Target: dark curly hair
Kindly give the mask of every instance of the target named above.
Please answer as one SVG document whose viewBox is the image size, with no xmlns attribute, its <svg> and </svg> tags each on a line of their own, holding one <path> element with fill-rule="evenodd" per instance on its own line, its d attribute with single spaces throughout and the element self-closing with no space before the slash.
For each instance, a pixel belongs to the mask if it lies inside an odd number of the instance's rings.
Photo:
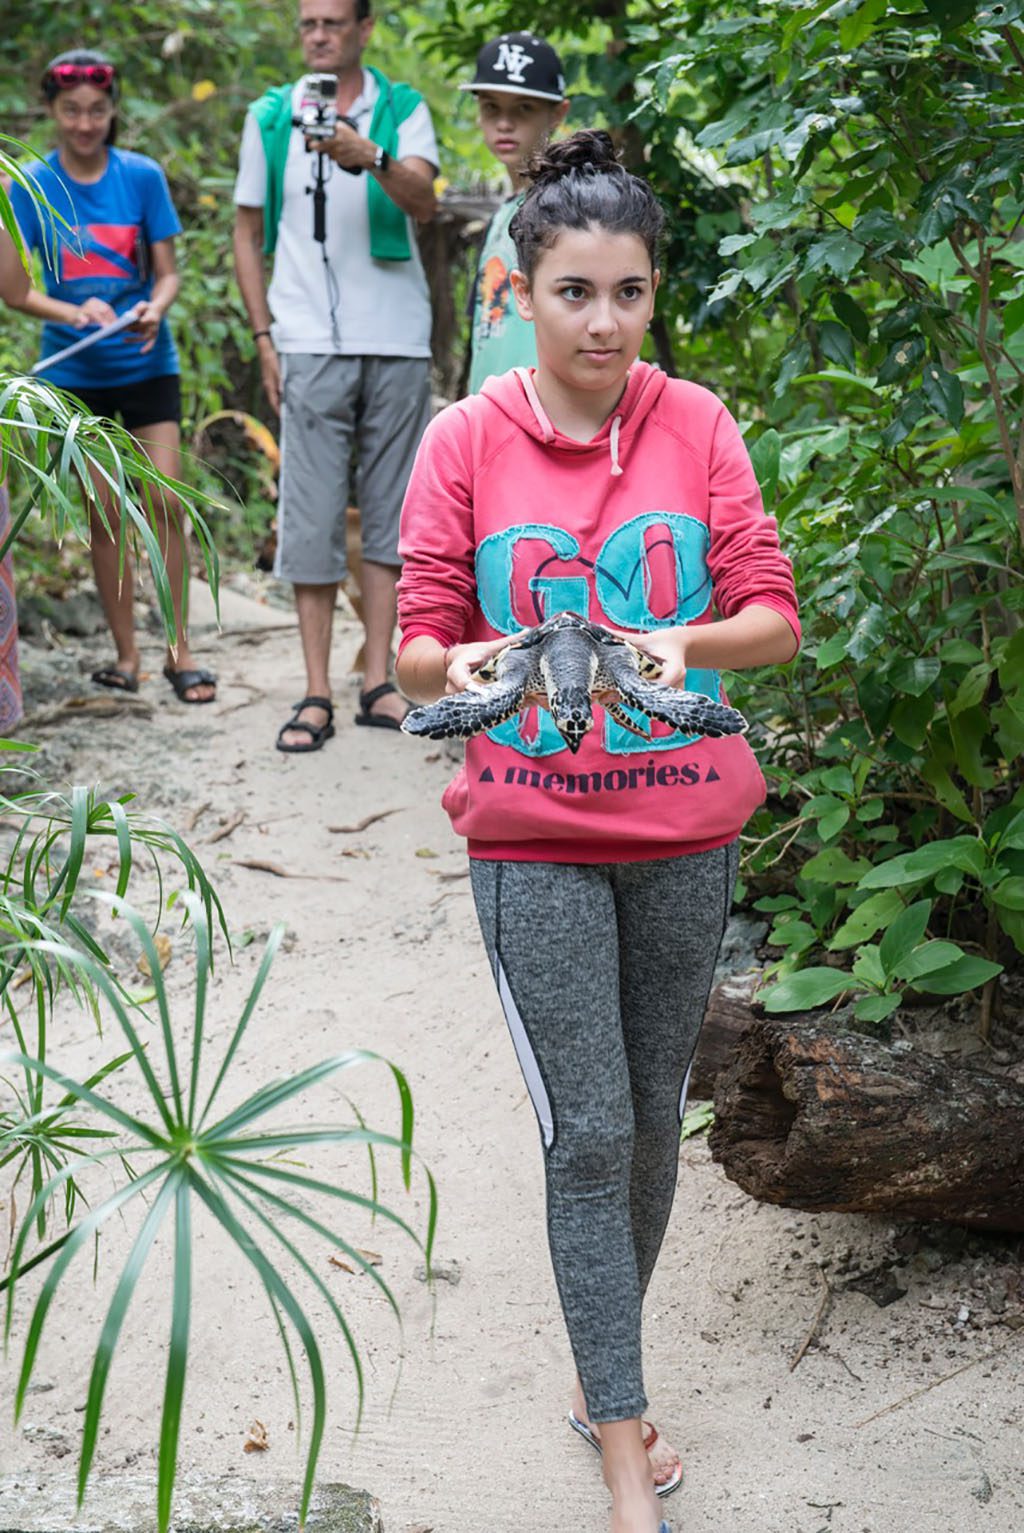
<svg viewBox="0 0 1024 1533">
<path fill-rule="evenodd" d="M 653 267 L 657 266 L 658 247 L 665 221 L 663 210 L 648 184 L 622 166 L 610 136 L 605 131 L 583 129 L 564 140 L 547 146 L 532 157 L 526 171 L 532 184 L 509 226 L 520 269 L 531 282 L 540 252 L 553 246 L 561 229 L 585 230 L 593 225 L 613 233 L 636 234 L 646 245 Z"/>
</svg>

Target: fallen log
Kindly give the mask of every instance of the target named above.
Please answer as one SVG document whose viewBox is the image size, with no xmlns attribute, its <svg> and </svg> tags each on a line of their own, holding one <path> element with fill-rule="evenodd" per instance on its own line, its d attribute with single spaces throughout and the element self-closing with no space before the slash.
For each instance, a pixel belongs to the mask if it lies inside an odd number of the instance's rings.
<svg viewBox="0 0 1024 1533">
<path fill-rule="evenodd" d="M 834 1210 L 943 1221 L 994 1230 L 1024 1232 L 1024 1086 L 980 1070 L 949 1064 L 899 1044 L 891 1045 L 815 1022 L 784 1022 L 774 1019 L 755 1022 L 718 1078 L 714 1095 L 715 1122 L 710 1135 L 711 1152 L 729 1178 L 758 1200 L 809 1210 Z"/>
<path fill-rule="evenodd" d="M 716 1079 L 720 1071 L 732 1056 L 736 1045 L 752 1025 L 753 1017 L 751 1009 L 753 994 L 762 976 L 760 969 L 745 974 L 731 975 L 719 983 L 711 992 L 689 1080 L 688 1093 L 691 1100 L 708 1100 L 712 1098 Z"/>
</svg>

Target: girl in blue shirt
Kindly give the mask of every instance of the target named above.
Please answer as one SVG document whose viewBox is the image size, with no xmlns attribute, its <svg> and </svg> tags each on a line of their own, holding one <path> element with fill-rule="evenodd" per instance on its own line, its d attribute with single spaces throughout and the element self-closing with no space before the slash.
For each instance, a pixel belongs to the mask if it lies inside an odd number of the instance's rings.
<svg viewBox="0 0 1024 1533">
<path fill-rule="evenodd" d="M 41 87 L 56 129 L 57 149 L 28 168 L 41 194 L 70 228 L 42 214 L 22 187 L 13 187 L 10 200 L 28 246 L 43 251 L 46 293 L 31 292 L 17 307 L 43 320 L 42 360 L 79 340 L 83 327 L 109 324 L 133 307 L 137 314 L 131 328 L 98 341 L 77 355 L 41 371 L 45 380 L 76 395 L 93 415 L 119 418 L 157 469 L 169 478 L 180 478 L 180 384 L 178 358 L 165 316 L 179 289 L 173 238 L 182 231 L 162 169 L 151 158 L 114 148 L 118 83 L 114 65 L 101 54 L 82 50 L 59 55 L 46 68 Z M 97 586 L 116 647 L 116 660 L 92 674 L 96 684 L 130 692 L 138 691 L 140 659 L 134 627 L 131 565 L 120 571 L 118 549 L 119 513 L 105 485 L 94 485 L 104 508 L 91 507 L 91 551 Z M 158 529 L 174 602 L 178 634 L 177 650 L 169 651 L 163 672 L 183 703 L 208 703 L 215 697 L 215 676 L 196 667 L 187 642 L 183 592 L 186 549 L 179 502 L 165 495 Z"/>
</svg>

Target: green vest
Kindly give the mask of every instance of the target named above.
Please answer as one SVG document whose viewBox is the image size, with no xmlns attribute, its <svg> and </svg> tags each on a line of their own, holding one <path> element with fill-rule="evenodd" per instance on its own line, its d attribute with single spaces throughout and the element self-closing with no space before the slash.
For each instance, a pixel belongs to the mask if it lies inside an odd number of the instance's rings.
<svg viewBox="0 0 1024 1533">
<path fill-rule="evenodd" d="M 292 99 L 294 84 L 269 89 L 249 107 L 259 126 L 267 167 L 267 187 L 264 211 L 264 252 L 269 255 L 275 250 L 282 205 L 285 169 L 292 133 Z M 367 174 L 367 189 L 371 255 L 374 260 L 402 261 L 411 259 L 406 217 L 374 177 Z M 369 71 L 380 88 L 370 124 L 369 137 L 392 157 L 398 157 L 398 128 L 411 114 L 423 98 L 416 90 L 401 81 L 393 84 L 379 71 L 371 67 Z"/>
</svg>

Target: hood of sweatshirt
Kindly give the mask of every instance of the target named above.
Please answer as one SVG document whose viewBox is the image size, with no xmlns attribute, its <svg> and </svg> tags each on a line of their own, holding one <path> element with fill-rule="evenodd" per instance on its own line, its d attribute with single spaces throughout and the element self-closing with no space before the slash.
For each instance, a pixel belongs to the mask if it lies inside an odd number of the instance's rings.
<svg viewBox="0 0 1024 1533">
<path fill-rule="evenodd" d="M 730 616 L 752 601 L 777 609 L 799 634 L 791 567 L 780 550 L 775 522 L 767 516 L 739 430 L 720 400 L 707 390 L 637 362 L 615 411 L 589 442 L 576 441 L 553 428 L 525 368 L 490 379 L 480 394 L 460 401 L 434 418 L 421 444 L 403 508 L 399 616 L 404 644 L 421 633 L 449 645 L 513 634 L 567 609 L 621 631 L 638 633 Z M 466 763 L 445 795 L 445 805 L 475 857 L 584 862 L 639 860 L 719 847 L 730 841 L 765 794 L 763 779 L 745 738 L 697 739 L 636 717 L 638 735 L 594 704 L 594 724 L 574 757 L 546 713 L 532 707 L 467 742 Z M 717 672 L 691 669 L 686 688 L 724 699 Z"/>
<path fill-rule="evenodd" d="M 668 382 L 667 374 L 639 362 L 630 371 L 622 397 L 609 418 L 593 438 L 585 443 L 569 437 L 553 426 L 542 405 L 529 369 L 517 368 L 486 381 L 480 394 L 498 408 L 507 418 L 544 445 L 579 458 L 607 458 L 609 475 L 617 477 L 624 473 L 629 452 L 646 418 L 656 405 Z"/>
</svg>

